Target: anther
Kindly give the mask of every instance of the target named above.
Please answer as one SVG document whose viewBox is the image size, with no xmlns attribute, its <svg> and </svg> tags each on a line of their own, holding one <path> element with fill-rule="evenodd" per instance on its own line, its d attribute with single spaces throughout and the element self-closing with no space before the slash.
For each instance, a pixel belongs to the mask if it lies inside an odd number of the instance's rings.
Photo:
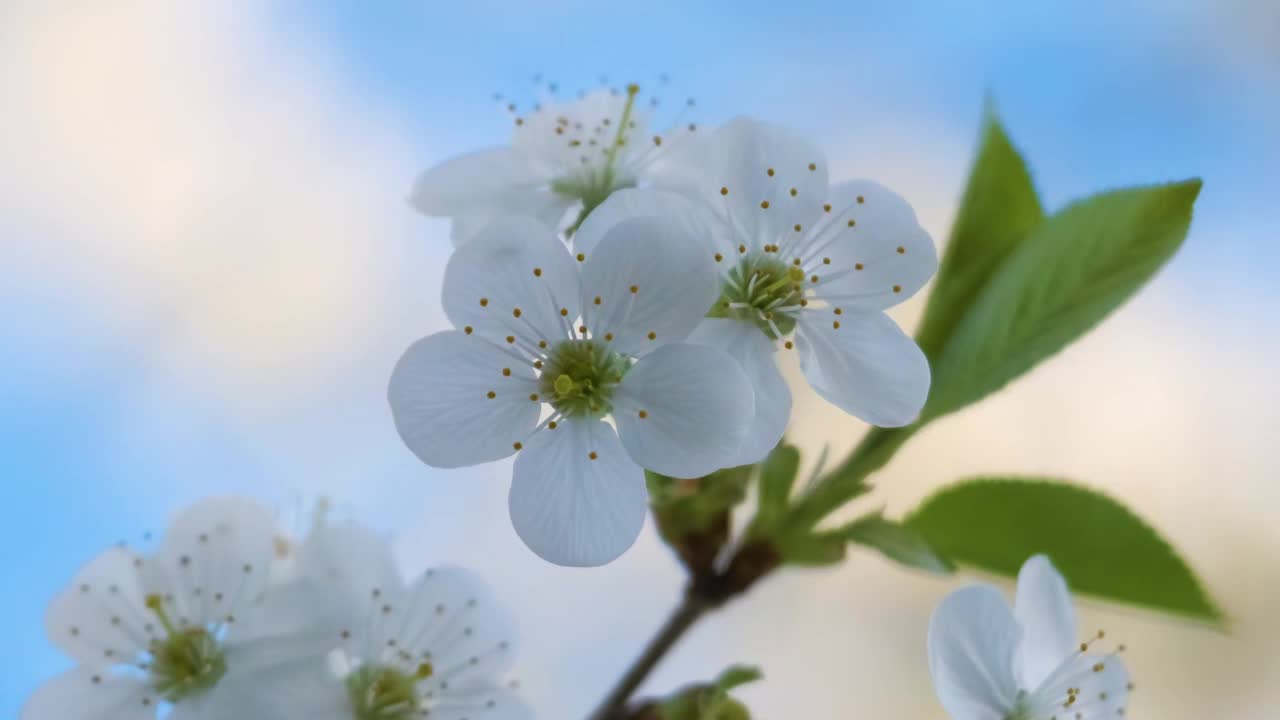
<svg viewBox="0 0 1280 720">
<path fill-rule="evenodd" d="M 906 250 L 904 246 L 898 246 L 896 249 L 897 253 L 901 255 L 901 254 L 905 254 Z"/>
<path fill-rule="evenodd" d="M 775 174 L 775 172 L 774 168 L 768 168 L 767 171 L 767 175 L 772 178 Z"/>
<path fill-rule="evenodd" d="M 533 268 L 533 273 L 535 277 L 541 277 L 542 273 L 542 269 L 538 267 Z"/>
<path fill-rule="evenodd" d="M 636 294 L 638 293 L 639 289 L 638 285 L 631 285 L 629 289 L 631 293 L 632 294 Z"/>
<path fill-rule="evenodd" d="M 856 263 L 855 266 L 855 270 L 860 271 L 864 269 L 864 265 L 861 263 Z"/>
<path fill-rule="evenodd" d="M 510 335 L 505 338 L 505 339 L 508 344 L 514 344 L 515 340 L 515 337 Z"/>
<path fill-rule="evenodd" d="M 591 451 L 588 455 L 588 456 L 590 460 L 594 460 L 598 459 L 598 455 L 595 451 Z"/>
<path fill-rule="evenodd" d="M 496 392 L 492 391 L 490 391 L 485 395 L 490 399 L 495 399 L 496 397 Z"/>
<path fill-rule="evenodd" d="M 729 188 L 721 186 L 720 193 L 723 196 L 727 196 L 729 192 Z"/>
<path fill-rule="evenodd" d="M 831 258 L 827 257 L 824 257 L 822 261 L 824 265 L 830 265 L 831 263 Z"/>
<path fill-rule="evenodd" d="M 810 163 L 807 168 L 811 171 L 816 171 L 816 167 L 817 167 L 815 163 Z"/>
<path fill-rule="evenodd" d="M 898 285 L 894 285 L 892 289 L 894 293 L 900 293 L 902 290 L 902 286 Z"/>
<path fill-rule="evenodd" d="M 585 254 L 579 252 L 576 256 L 577 261 L 580 262 L 584 262 L 585 260 Z"/>
<path fill-rule="evenodd" d="M 843 314 L 842 308 L 836 307 L 833 311 L 835 315 L 839 315 Z"/>
<path fill-rule="evenodd" d="M 653 139 L 653 144 L 656 146 L 661 146 L 662 142 L 662 138 L 659 136 L 654 136 Z"/>
<path fill-rule="evenodd" d="M 641 409 L 638 413 L 638 417 L 641 419 L 645 419 L 649 416 L 646 410 Z"/>
<path fill-rule="evenodd" d="M 721 262 L 723 259 L 723 255 L 720 253 L 715 253 L 714 258 L 716 262 Z"/>
<path fill-rule="evenodd" d="M 521 317 L 522 313 L 521 309 L 517 307 L 513 309 L 512 313 L 515 318 L 517 318 Z"/>
<path fill-rule="evenodd" d="M 558 427 L 558 423 L 557 422 L 553 420 L 554 421 L 549 421 L 548 425 L 548 429 L 554 430 Z"/>
<path fill-rule="evenodd" d="M 484 297 L 480 298 L 479 303 L 481 307 L 487 307 L 489 301 L 487 298 Z"/>
<path fill-rule="evenodd" d="M 760 203 L 760 207 L 763 209 L 768 209 L 769 207 L 769 201 L 765 200 Z"/>
<path fill-rule="evenodd" d="M 827 213 L 831 212 L 832 207 L 829 203 L 823 205 L 824 212 L 828 212 Z"/>
<path fill-rule="evenodd" d="M 614 337 L 612 333 L 606 333 L 604 337 L 604 338 L 606 342 L 610 342 L 614 339 L 612 338 Z"/>
<path fill-rule="evenodd" d="M 797 196 L 798 192 L 797 188 L 793 187 L 789 190 L 790 195 L 793 197 Z"/>
<path fill-rule="evenodd" d="M 741 244 L 738 246 L 738 250 L 740 254 L 744 254 L 748 251 L 747 250 L 746 246 Z"/>
<path fill-rule="evenodd" d="M 517 441 L 513 443 L 513 449 L 517 451 L 521 450 L 523 446 L 522 443 Z"/>
<path fill-rule="evenodd" d="M 854 227 L 856 223 L 854 219 L 849 219 L 847 222 L 847 227 L 851 227 L 850 228 Z"/>
<path fill-rule="evenodd" d="M 655 331 L 650 331 L 647 335 L 648 339 L 651 341 L 656 340 L 657 335 Z"/>
<path fill-rule="evenodd" d="M 596 296 L 593 301 L 593 304 L 598 305 L 596 306 L 601 305 L 602 301 L 602 299 L 600 296 Z"/>
<path fill-rule="evenodd" d="M 861 195 L 857 196 L 856 201 L 858 204 L 862 204 L 866 201 L 865 200 L 864 196 Z"/>
<path fill-rule="evenodd" d="M 563 308 L 559 311 L 562 317 L 566 317 L 569 313 L 568 309 L 567 308 Z"/>
<path fill-rule="evenodd" d="M 840 322 L 838 321 L 833 321 L 833 329 L 839 329 L 840 327 Z"/>
<path fill-rule="evenodd" d="M 784 342 L 784 347 L 789 350 L 793 349 L 794 345 L 792 341 L 789 340 Z"/>
<path fill-rule="evenodd" d="M 533 402 L 537 402 L 539 398 L 538 394 L 537 393 L 533 393 L 529 395 L 529 400 Z"/>
</svg>

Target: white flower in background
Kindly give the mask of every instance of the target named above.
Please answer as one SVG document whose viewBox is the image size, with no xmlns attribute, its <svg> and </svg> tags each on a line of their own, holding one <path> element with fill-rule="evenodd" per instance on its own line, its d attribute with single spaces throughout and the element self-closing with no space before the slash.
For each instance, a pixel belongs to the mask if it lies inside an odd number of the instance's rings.
<svg viewBox="0 0 1280 720">
<path fill-rule="evenodd" d="M 456 330 L 430 335 L 408 348 L 390 380 L 389 399 L 401 438 L 425 463 L 438 467 L 457 467 L 496 460 L 518 451 L 508 504 L 515 529 L 528 546 L 545 559 L 562 565 L 592 566 L 610 562 L 632 545 L 643 524 L 648 501 L 643 468 L 675 477 L 698 477 L 722 468 L 737 454 L 755 409 L 749 379 L 721 349 L 682 343 L 716 300 L 714 261 L 684 229 L 658 217 L 627 218 L 604 231 L 591 252 L 571 255 L 553 232 L 532 220 L 519 218 L 496 222 L 453 254 L 445 272 L 443 305 Z"/>
<path fill-rule="evenodd" d="M 710 315 L 689 340 L 724 348 L 740 362 L 756 390 L 756 420 L 735 464 L 755 463 L 777 444 L 790 416 L 791 396 L 774 360 L 776 349 L 799 349 L 802 370 L 812 387 L 829 402 L 874 425 L 890 427 L 912 423 L 925 403 L 930 382 L 929 364 L 917 345 L 883 311 L 914 295 L 937 270 L 936 250 L 906 201 L 873 181 L 852 181 L 829 186 L 825 159 L 816 148 L 782 129 L 739 118 L 669 158 L 661 186 L 677 192 L 621 190 L 587 219 L 574 238 L 577 249 L 589 253 L 606 229 L 625 216 L 662 215 L 692 229 L 719 268 L 718 299 Z"/>
<path fill-rule="evenodd" d="M 989 585 L 974 585 L 952 592 L 936 609 L 931 620 L 928 641 L 930 667 L 939 700 L 954 720 L 1102 720 L 1124 715 L 1130 689 L 1127 670 L 1116 653 L 1098 654 L 1092 648 L 1104 636 L 1100 631 L 1089 641 L 1079 643 L 1071 598 L 1063 578 L 1044 555 L 1029 559 L 1019 573 L 1015 606 L 1012 611 L 999 590 Z"/>
<path fill-rule="evenodd" d="M 427 571 L 407 587 L 401 578 L 387 543 L 366 531 L 351 526 L 317 529 L 301 548 L 298 560 L 298 589 L 318 611 L 329 638 L 329 653 L 315 664 L 314 671 L 271 694 L 269 703 L 279 716 L 310 720 L 523 720 L 533 717 L 530 709 L 503 680 L 516 654 L 514 626 L 504 609 L 496 603 L 483 580 L 460 568 L 439 568 Z"/>
<path fill-rule="evenodd" d="M 659 169 L 659 161 L 670 149 L 695 132 L 696 125 L 684 125 L 660 135 L 650 135 L 647 113 L 636 108 L 637 85 L 630 85 L 625 94 L 602 89 L 571 102 L 549 102 L 528 115 L 516 118 L 511 146 L 483 150 L 452 158 L 418 177 L 409 200 L 423 214 L 453 218 L 451 235 L 456 246 L 464 243 L 494 219 L 515 215 L 534 216 L 556 232 L 567 222 L 570 235 L 583 219 L 616 189 L 641 186 Z"/>
<path fill-rule="evenodd" d="M 248 500 L 224 498 L 201 501 L 184 512 L 171 525 L 154 555 L 139 555 L 123 548 L 112 548 L 87 565 L 52 603 L 45 622 L 52 642 L 79 664 L 38 689 L 22 710 L 21 720 L 151 720 L 158 716 L 178 720 L 274 716 L 259 713 L 259 696 L 289 683 L 293 672 L 316 658 L 318 637 L 300 621 L 277 625 L 263 622 L 262 600 L 268 584 L 273 552 L 274 523 L 269 511 Z"/>
</svg>

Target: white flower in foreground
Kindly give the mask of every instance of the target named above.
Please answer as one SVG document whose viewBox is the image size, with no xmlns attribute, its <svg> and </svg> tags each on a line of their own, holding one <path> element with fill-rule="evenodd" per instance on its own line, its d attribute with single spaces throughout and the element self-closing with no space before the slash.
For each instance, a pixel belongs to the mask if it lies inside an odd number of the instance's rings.
<svg viewBox="0 0 1280 720">
<path fill-rule="evenodd" d="M 682 126 L 662 135 L 649 135 L 647 113 L 634 107 L 639 87 L 631 85 L 624 95 L 601 89 L 575 101 L 548 103 L 527 116 L 518 117 L 510 146 L 481 150 L 448 160 L 418 177 L 410 197 L 411 204 L 426 215 L 454 218 L 451 235 L 457 246 L 467 241 L 492 220 L 512 215 L 536 217 L 556 232 L 568 218 L 570 234 L 589 213 L 617 189 L 643 185 L 658 168 L 662 157 L 696 130 L 694 125 Z"/>
<path fill-rule="evenodd" d="M 456 330 L 431 335 L 408 348 L 390 380 L 389 399 L 401 438 L 426 464 L 455 468 L 495 460 L 518 452 L 508 505 L 515 529 L 528 546 L 545 559 L 562 565 L 594 566 L 611 561 L 632 545 L 643 524 L 648 501 L 643 468 L 678 477 L 699 477 L 726 466 L 737 452 L 755 410 L 749 379 L 722 350 L 682 342 L 716 299 L 714 263 L 692 236 L 663 218 L 634 216 L 604 231 L 592 251 L 571 256 L 554 233 L 529 218 L 496 222 L 452 255 L 445 273 L 443 305 Z"/>
<path fill-rule="evenodd" d="M 918 347 L 883 311 L 914 295 L 938 268 L 935 247 L 905 200 L 873 181 L 852 181 L 829 186 L 824 156 L 808 143 L 779 128 L 739 118 L 671 158 L 662 185 L 676 192 L 622 190 L 590 216 L 575 237 L 576 248 L 589 253 L 606 228 L 627 215 L 663 215 L 694 229 L 719 268 L 718 299 L 708 319 L 689 340 L 724 348 L 740 362 L 756 389 L 756 420 L 735 464 L 759 461 L 780 439 L 790 415 L 791 397 L 773 358 L 776 350 L 799 348 L 801 368 L 812 387 L 828 401 L 871 424 L 889 427 L 912 423 L 925 403 L 930 382 L 929 364 Z"/>
<path fill-rule="evenodd" d="M 1100 720 L 1124 715 L 1130 689 L 1127 670 L 1116 653 L 1098 654 L 1092 648 L 1104 636 L 1100 632 L 1087 642 L 1078 642 L 1075 617 L 1066 583 L 1045 556 L 1029 558 L 1019 573 L 1015 607 L 1012 611 L 999 590 L 989 585 L 973 585 L 953 592 L 936 608 L 930 624 L 928 641 L 930 668 L 939 700 L 954 720 Z"/>
<path fill-rule="evenodd" d="M 22 710 L 21 720 L 150 720 L 159 716 L 174 720 L 275 717 L 259 712 L 259 699 L 275 687 L 288 684 L 292 671 L 316 657 L 316 635 L 296 622 L 278 626 L 262 622 L 260 603 L 268 584 L 273 551 L 274 524 L 270 512 L 250 501 L 225 498 L 202 501 L 185 511 L 172 523 L 155 554 L 143 556 L 122 548 L 113 548 L 92 561 L 51 604 L 45 624 L 51 641 L 80 664 L 37 690 Z"/>
<path fill-rule="evenodd" d="M 317 662 L 314 672 L 272 694 L 272 703 L 278 713 L 305 720 L 525 720 L 533 713 L 502 679 L 516 655 L 513 625 L 504 609 L 496 603 L 483 580 L 460 568 L 431 569 L 406 587 L 385 541 L 355 527 L 330 527 L 315 531 L 301 549 L 298 564 L 300 592 L 322 611 L 330 643 L 327 662 Z"/>
</svg>

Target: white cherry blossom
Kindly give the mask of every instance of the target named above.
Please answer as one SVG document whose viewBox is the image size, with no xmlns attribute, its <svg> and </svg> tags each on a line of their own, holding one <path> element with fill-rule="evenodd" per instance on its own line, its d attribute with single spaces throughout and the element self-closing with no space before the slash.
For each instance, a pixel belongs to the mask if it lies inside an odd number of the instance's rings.
<svg viewBox="0 0 1280 720">
<path fill-rule="evenodd" d="M 1078 640 L 1075 616 L 1066 582 L 1046 557 L 1037 555 L 1026 562 L 1019 573 L 1015 606 L 1011 609 L 998 588 L 987 585 L 974 585 L 956 590 L 943 600 L 931 618 L 928 641 L 930 668 L 940 702 L 954 720 L 1107 720 L 1125 715 L 1130 689 L 1128 671 L 1118 655 L 1123 646 L 1110 653 L 1099 648 L 1105 636 L 1101 631 L 1085 641 Z"/>
<path fill-rule="evenodd" d="M 930 381 L 929 364 L 918 347 L 884 311 L 917 293 L 937 269 L 936 249 L 906 201 L 877 183 L 861 180 L 829 185 L 825 158 L 818 150 L 786 130 L 747 119 L 737 119 L 669 159 L 659 190 L 619 190 L 586 221 L 575 237 L 576 248 L 589 253 L 606 228 L 627 216 L 652 215 L 667 217 L 698 237 L 718 268 L 717 299 L 708 319 L 690 336 L 690 341 L 727 349 L 749 375 L 756 392 L 756 417 L 734 465 L 758 461 L 773 448 L 785 429 L 791 410 L 791 396 L 775 363 L 775 351 L 799 350 L 801 367 L 811 386 L 829 402 L 872 424 L 889 427 L 908 424 L 916 418 L 926 399 Z"/>
<path fill-rule="evenodd" d="M 624 94 L 601 88 L 574 101 L 547 101 L 530 114 L 517 116 L 510 146 L 491 148 L 453 157 L 419 176 L 409 197 L 412 205 L 426 215 L 453 218 L 451 236 L 456 246 L 465 242 L 494 220 L 518 214 L 536 218 L 554 231 L 565 229 L 569 234 L 616 189 L 647 185 L 661 170 L 663 156 L 695 132 L 697 125 L 685 124 L 655 135 L 649 128 L 649 113 L 637 106 L 638 85 L 630 85 Z"/>
<path fill-rule="evenodd" d="M 270 512 L 253 502 L 234 498 L 217 498 L 199 502 L 176 517 L 154 554 L 142 554 L 120 547 L 110 549 L 85 566 L 50 606 L 45 624 L 51 641 L 79 664 L 38 689 L 22 709 L 21 720 L 154 720 L 209 720 L 242 717 L 287 720 L 259 711 L 260 698 L 274 687 L 286 686 L 316 656 L 321 638 L 304 623 L 266 623 L 263 599 L 268 587 L 275 526 Z"/>
<path fill-rule="evenodd" d="M 529 720 L 534 715 L 504 678 L 516 655 L 514 623 L 480 578 L 458 567 L 432 568 L 407 585 L 402 579 L 386 541 L 355 526 L 333 526 L 315 530 L 300 548 L 294 590 L 328 635 L 327 653 L 316 660 L 311 671 L 270 694 L 270 709 L 278 715 L 304 720 Z"/>
<path fill-rule="evenodd" d="M 643 468 L 675 477 L 699 477 L 728 465 L 737 455 L 754 414 L 754 396 L 747 377 L 722 350 L 682 342 L 701 321 L 717 296 L 715 262 L 686 228 L 661 216 L 634 216 L 600 230 L 591 250 L 571 254 L 553 231 L 532 219 L 516 218 L 495 222 L 453 254 L 445 273 L 443 307 L 456 329 L 426 337 L 409 348 L 394 370 L 388 394 L 397 427 L 406 444 L 428 465 L 453 468 L 496 460 L 517 453 L 508 507 L 517 533 L 538 555 L 558 564 L 588 566 L 609 563 L 633 543 L 643 524 L 648 501 Z"/>
</svg>

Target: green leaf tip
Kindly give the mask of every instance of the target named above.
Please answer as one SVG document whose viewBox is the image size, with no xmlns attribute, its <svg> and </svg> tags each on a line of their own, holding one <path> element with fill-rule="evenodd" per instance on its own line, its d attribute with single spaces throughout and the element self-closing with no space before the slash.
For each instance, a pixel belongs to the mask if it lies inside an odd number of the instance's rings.
<svg viewBox="0 0 1280 720">
<path fill-rule="evenodd" d="M 908 516 L 904 523 L 922 534 L 931 545 L 955 562 L 1014 578 L 1027 558 L 1042 553 L 1049 556 L 1075 592 L 1219 624 L 1224 617 L 1189 566 L 1154 528 L 1116 500 L 1098 491 L 1053 479 L 1010 477 L 986 477 L 962 481 L 937 491 Z"/>
</svg>

